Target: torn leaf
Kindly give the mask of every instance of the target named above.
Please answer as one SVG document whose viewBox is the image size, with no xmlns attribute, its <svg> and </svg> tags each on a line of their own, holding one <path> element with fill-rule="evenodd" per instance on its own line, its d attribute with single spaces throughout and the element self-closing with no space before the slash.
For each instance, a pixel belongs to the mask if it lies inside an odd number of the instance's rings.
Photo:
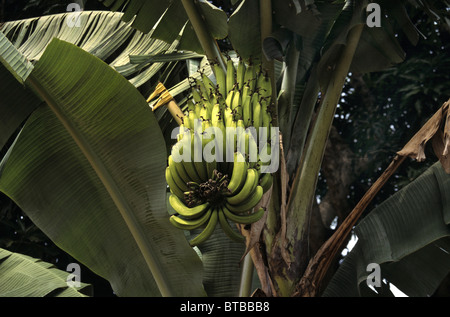
<svg viewBox="0 0 450 317">
<path fill-rule="evenodd" d="M 404 147 L 401 151 L 397 152 L 398 155 L 403 156 L 407 156 L 417 160 L 418 162 L 425 160 L 425 147 L 427 142 L 431 139 L 439 137 L 438 130 L 445 122 L 445 131 L 442 135 L 442 150 L 436 153 L 439 158 L 448 155 L 449 141 L 450 129 L 449 116 L 448 112 L 450 103 L 450 98 L 427 122 L 411 139 Z M 437 141 L 434 141 L 435 145 L 441 148 Z"/>
</svg>

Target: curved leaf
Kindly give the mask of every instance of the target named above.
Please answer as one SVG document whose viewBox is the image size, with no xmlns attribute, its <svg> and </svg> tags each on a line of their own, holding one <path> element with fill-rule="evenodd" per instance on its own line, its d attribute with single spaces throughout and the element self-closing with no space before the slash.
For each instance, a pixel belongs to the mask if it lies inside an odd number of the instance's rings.
<svg viewBox="0 0 450 317">
<path fill-rule="evenodd" d="M 255 1 L 243 0 L 230 17 L 228 24 L 229 29 L 228 32 L 230 41 L 234 49 L 243 59 L 247 59 L 251 58 L 256 59 L 260 58 L 262 50 L 261 43 L 261 35 L 260 18 L 259 1 Z"/>
<path fill-rule="evenodd" d="M 38 61 L 45 49 L 53 38 L 57 38 L 73 44 L 107 62 L 138 88 L 155 75 L 166 64 L 162 62 L 137 64 L 130 63 L 129 55 L 152 55 L 168 53 L 173 53 L 178 46 L 179 42 L 175 40 L 169 43 L 156 39 L 151 34 L 145 34 L 132 28 L 130 24 L 122 21 L 123 14 L 106 11 L 82 11 L 79 16 L 80 26 L 70 26 L 71 13 L 58 14 L 16 21 L 6 22 L 0 29 L 12 42 L 23 55 L 32 61 Z"/>
<path fill-rule="evenodd" d="M 17 129 L 41 102 L 38 98 L 25 87 L 23 83 L 33 69 L 33 65 L 12 45 L 4 35 L 0 31 L 0 87 L 2 94 L 0 100 L 0 150 L 5 145 L 8 140 Z"/>
<path fill-rule="evenodd" d="M 154 27 L 154 37 L 162 40 L 171 43 L 181 34 L 179 50 L 188 50 L 203 54 L 203 50 L 193 29 L 188 21 L 188 17 L 180 1 L 166 0 L 151 1 L 131 0 L 125 4 L 123 10 L 124 12 L 123 21 L 131 21 L 135 16 L 131 26 L 147 34 Z M 220 9 L 205 0 L 200 0 L 196 3 L 198 9 L 206 24 L 211 35 L 216 39 L 224 39 L 227 35 L 227 15 Z M 119 10 L 119 5 L 125 1 L 121 0 L 110 1 L 98 0 L 113 11 Z"/>
<path fill-rule="evenodd" d="M 213 297 L 234 297 L 238 296 L 241 273 L 241 265 L 240 261 L 245 251 L 245 244 L 233 241 L 225 235 L 219 224 L 212 236 L 206 241 L 198 246 L 201 253 L 204 272 L 203 283 L 208 296 Z"/>
<path fill-rule="evenodd" d="M 120 296 L 155 296 L 159 295 L 194 296 L 204 295 L 201 283 L 201 263 L 181 232 L 169 224 L 165 198 L 166 186 L 164 174 L 166 163 L 165 144 L 160 130 L 151 110 L 143 97 L 126 79 L 95 57 L 71 44 L 55 39 L 49 45 L 27 81 L 45 100 L 48 106 L 39 108 L 29 119 L 0 167 L 0 190 L 12 198 L 39 228 L 60 247 L 101 276 L 110 281 L 115 292 Z"/>
<path fill-rule="evenodd" d="M 22 254 L 10 252 L 0 248 L 0 297 L 42 297 L 46 296 L 55 297 L 79 297 L 92 296 L 92 286 L 81 282 L 79 286 L 71 286 L 67 283 L 70 273 L 59 270 L 51 264 Z"/>
<path fill-rule="evenodd" d="M 406 294 L 412 296 L 431 296 L 443 279 L 450 271 L 450 202 L 448 196 L 450 189 L 450 176 L 445 173 L 440 163 L 436 163 L 418 178 L 378 206 L 356 226 L 355 230 L 358 240 L 355 246 L 345 259 L 325 291 L 323 296 L 348 296 L 377 295 L 367 287 L 365 282 L 370 272 L 366 270 L 368 264 L 373 263 L 379 264 L 381 269 L 381 279 L 385 278 Z"/>
</svg>

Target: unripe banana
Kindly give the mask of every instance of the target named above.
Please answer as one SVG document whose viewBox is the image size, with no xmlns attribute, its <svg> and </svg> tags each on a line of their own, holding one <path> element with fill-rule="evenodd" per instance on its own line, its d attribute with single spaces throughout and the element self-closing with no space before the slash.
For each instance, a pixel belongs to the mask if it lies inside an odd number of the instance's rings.
<svg viewBox="0 0 450 317">
<path fill-rule="evenodd" d="M 210 93 L 208 89 L 206 87 L 203 81 L 199 79 L 196 79 L 196 86 L 198 91 L 199 91 L 201 98 L 202 101 L 209 101 L 209 97 Z"/>
<path fill-rule="evenodd" d="M 231 204 L 232 205 L 236 205 L 241 203 L 247 200 L 254 190 L 258 184 L 259 180 L 258 172 L 254 169 L 248 169 L 246 179 L 244 184 L 242 188 L 239 192 L 234 195 L 227 197 L 226 198 L 227 202 Z"/>
<path fill-rule="evenodd" d="M 252 113 L 253 125 L 258 132 L 259 134 L 259 129 L 262 125 L 262 120 L 263 116 L 262 111 L 262 107 L 260 102 L 257 101 L 252 104 L 253 109 Z"/>
<path fill-rule="evenodd" d="M 236 205 L 232 205 L 227 202 L 226 201 L 225 205 L 228 209 L 229 210 L 234 213 L 243 213 L 249 211 L 255 207 L 260 201 L 262 197 L 263 193 L 263 191 L 262 187 L 258 185 L 253 192 L 252 191 L 251 197 L 248 201 L 242 204 Z"/>
<path fill-rule="evenodd" d="M 170 191 L 181 199 L 184 199 L 184 193 L 178 186 L 173 179 L 170 170 L 168 166 L 165 171 L 165 175 L 166 181 L 169 187 Z"/>
<path fill-rule="evenodd" d="M 259 76 L 257 81 L 256 88 L 261 96 L 265 98 L 271 98 L 272 96 L 272 86 L 270 78 L 267 73 L 264 73 Z M 270 99 L 268 99 L 269 101 L 270 103 Z"/>
<path fill-rule="evenodd" d="M 241 106 L 242 102 L 241 94 L 240 90 L 236 90 L 234 93 L 231 105 L 231 109 L 234 110 L 239 106 Z"/>
<path fill-rule="evenodd" d="M 212 216 L 213 210 L 212 208 L 208 208 L 206 212 L 200 217 L 193 219 L 185 219 L 180 217 L 176 215 L 172 215 L 169 219 L 172 225 L 173 225 L 177 228 L 184 230 L 193 230 L 205 224 Z"/>
<path fill-rule="evenodd" d="M 246 68 L 244 78 L 244 83 L 248 85 L 249 85 L 251 91 L 253 91 L 256 85 L 256 79 L 257 75 L 256 73 L 256 69 L 253 63 L 251 62 L 250 61 Z"/>
<path fill-rule="evenodd" d="M 195 103 L 195 118 L 199 119 L 201 114 L 201 110 L 203 107 L 204 101 L 200 101 L 202 102 Z M 193 126 L 192 130 L 194 128 Z"/>
<path fill-rule="evenodd" d="M 226 106 L 231 108 L 233 104 L 233 100 L 235 93 L 238 90 L 236 89 L 238 88 L 234 87 L 230 89 L 226 97 L 225 102 Z"/>
<path fill-rule="evenodd" d="M 246 70 L 246 67 L 244 62 L 240 57 L 239 62 L 236 71 L 236 82 L 238 86 L 238 90 L 242 90 L 245 83 L 244 79 Z"/>
<path fill-rule="evenodd" d="M 213 106 L 211 114 L 211 122 L 212 126 L 217 126 L 217 123 L 222 114 L 221 112 L 221 108 L 218 102 Z"/>
<path fill-rule="evenodd" d="M 222 229 L 227 236 L 234 241 L 241 243 L 245 241 L 245 237 L 243 236 L 232 228 L 227 219 L 224 213 L 223 208 L 220 208 L 218 211 L 219 222 L 222 228 Z"/>
<path fill-rule="evenodd" d="M 248 167 L 248 164 L 243 156 L 240 152 L 235 152 L 234 157 L 234 162 L 233 169 L 229 185 L 228 186 L 229 191 L 230 189 L 231 194 L 239 192 L 243 185 L 246 179 Z"/>
<path fill-rule="evenodd" d="M 198 205 L 194 207 L 187 207 L 184 203 L 178 196 L 171 194 L 169 197 L 169 202 L 172 207 L 177 213 L 185 218 L 190 219 L 198 218 L 202 216 L 208 209 L 210 204 L 207 202 L 200 205 Z"/>
<path fill-rule="evenodd" d="M 243 100 L 242 103 L 243 123 L 244 121 L 245 127 L 252 125 L 252 113 L 253 111 L 251 101 L 252 97 L 250 95 L 246 95 Z"/>
<path fill-rule="evenodd" d="M 211 96 L 212 93 L 215 92 L 216 86 L 210 78 L 203 72 L 201 72 L 201 75 L 202 81 L 206 89 L 208 96 Z"/>
<path fill-rule="evenodd" d="M 227 75 L 223 69 L 218 62 L 215 62 L 211 64 L 215 75 L 217 88 L 221 96 L 225 97 L 227 94 L 227 79 L 226 75 Z"/>
<path fill-rule="evenodd" d="M 168 161 L 169 168 L 175 168 L 176 172 L 179 176 L 183 182 L 183 184 L 185 184 L 190 181 L 192 180 L 186 171 L 182 163 L 180 162 L 174 162 L 171 154 L 170 156 L 169 154 Z M 181 189 L 185 188 L 183 187 L 185 186 L 181 187 L 179 188 Z"/>
<path fill-rule="evenodd" d="M 271 173 L 264 173 L 262 177 L 261 176 L 259 184 L 263 189 L 264 194 L 266 192 L 272 187 L 273 181 L 273 177 Z"/>
<path fill-rule="evenodd" d="M 256 212 L 246 215 L 237 215 L 232 212 L 226 207 L 224 207 L 223 209 L 224 215 L 225 213 L 226 218 L 236 223 L 243 224 L 250 224 L 255 222 L 261 219 L 265 212 L 264 208 L 259 208 Z"/>
<path fill-rule="evenodd" d="M 193 99 L 194 99 L 195 103 L 200 103 L 204 100 L 203 99 L 200 92 L 196 87 L 192 87 L 191 91 Z"/>
<path fill-rule="evenodd" d="M 269 128 L 270 123 L 271 125 L 272 119 L 270 112 L 269 113 L 268 108 L 267 101 L 262 101 L 261 106 L 262 104 L 261 111 L 262 118 L 261 122 L 261 126 L 266 127 L 268 130 Z M 269 140 L 270 138 L 270 131 L 266 131 L 268 132 L 267 134 Z"/>
<path fill-rule="evenodd" d="M 227 94 L 234 88 L 236 81 L 235 77 L 236 75 L 236 70 L 234 66 L 233 60 L 229 57 L 227 60 L 227 64 L 226 81 L 226 86 Z"/>
<path fill-rule="evenodd" d="M 189 132 L 191 133 L 186 134 L 186 138 L 183 138 L 182 141 L 177 143 L 172 150 L 172 152 L 176 150 L 182 156 L 184 156 L 184 149 L 187 149 L 191 151 L 191 152 L 188 159 L 186 160 L 183 159 L 181 162 L 191 181 L 197 182 L 201 182 L 201 179 L 197 172 L 194 164 L 192 149 L 192 144 L 191 144 L 193 132 Z"/>
<path fill-rule="evenodd" d="M 217 209 L 209 209 L 213 211 L 212 212 L 207 225 L 200 234 L 199 234 L 194 238 L 189 241 L 190 245 L 192 246 L 196 246 L 206 241 L 212 234 L 218 222 L 218 213 Z"/>
<path fill-rule="evenodd" d="M 198 133 L 192 133 L 191 150 L 191 158 L 194 163 L 195 169 L 201 180 L 201 182 L 205 182 L 209 179 L 208 172 L 206 166 L 203 161 L 202 140 L 201 135 Z M 195 154 L 197 151 L 197 155 Z M 202 159 L 200 160 L 197 159 Z"/>
</svg>

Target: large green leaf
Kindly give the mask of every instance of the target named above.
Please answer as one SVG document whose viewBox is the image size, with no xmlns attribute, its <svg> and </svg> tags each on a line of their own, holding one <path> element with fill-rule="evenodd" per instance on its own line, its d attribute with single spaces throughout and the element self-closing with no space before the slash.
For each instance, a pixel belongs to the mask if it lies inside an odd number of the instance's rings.
<svg viewBox="0 0 450 317">
<path fill-rule="evenodd" d="M 167 0 L 151 0 L 147 1 L 137 0 L 129 0 L 125 4 L 123 0 L 98 0 L 113 11 L 123 9 L 124 15 L 122 20 L 132 22 L 131 26 L 147 34 L 154 27 L 154 37 L 162 40 L 171 43 L 181 35 L 179 50 L 188 50 L 204 54 L 203 50 L 194 31 L 182 4 L 181 1 Z M 198 0 L 196 3 L 198 10 L 208 28 L 208 31 L 214 39 L 224 39 L 227 35 L 227 15 L 220 9 L 205 0 Z"/>
<path fill-rule="evenodd" d="M 201 283 L 201 262 L 186 240 L 183 234 L 169 223 L 165 197 L 166 187 L 164 172 L 167 155 L 164 141 L 155 117 L 142 96 L 125 78 L 97 58 L 69 43 L 53 39 L 26 81 L 48 104 L 35 111 L 27 121 L 15 142 L 0 165 L 0 190 L 12 198 L 40 229 L 60 247 L 95 272 L 109 281 L 118 296 L 155 296 L 159 295 L 192 296 L 204 295 Z"/>
<path fill-rule="evenodd" d="M 348 296 L 377 295 L 368 288 L 366 281 L 368 276 L 373 271 L 367 271 L 368 264 L 373 263 L 380 265 L 381 278 L 387 280 L 409 296 L 431 296 L 450 270 L 450 202 L 449 198 L 450 188 L 450 175 L 446 174 L 438 161 L 418 178 L 378 206 L 356 226 L 355 230 L 358 240 L 355 246 L 345 259 L 325 291 L 324 296 Z"/>
<path fill-rule="evenodd" d="M 175 38 L 170 44 L 152 37 L 152 32 L 145 34 L 132 28 L 130 23 L 126 23 L 122 21 L 123 14 L 106 11 L 82 11 L 79 16 L 79 27 L 70 25 L 71 13 L 58 14 L 16 21 L 6 22 L 0 29 L 26 58 L 32 61 L 37 61 L 53 38 L 57 38 L 73 44 L 107 62 L 138 88 L 148 81 L 167 64 L 162 62 L 142 63 L 138 64 L 130 63 L 129 55 L 154 55 L 174 52 L 179 43 Z"/>
<path fill-rule="evenodd" d="M 33 65 L 12 45 L 4 35 L 0 31 L 0 85 L 2 93 L 0 100 L 0 150 L 17 129 L 40 103 L 40 100 L 25 87 L 23 83 L 27 78 L 29 74 L 33 69 Z"/>
<path fill-rule="evenodd" d="M 229 37 L 234 49 L 242 58 L 247 59 L 252 58 L 257 59 L 261 58 L 262 49 L 261 42 L 260 12 L 259 5 L 259 1 L 255 1 L 243 0 L 230 17 L 228 25 L 229 29 Z"/>
<path fill-rule="evenodd" d="M 230 240 L 224 233 L 222 229 L 218 226 L 209 240 L 198 246 L 202 256 L 202 260 L 204 268 L 204 274 L 203 283 L 208 296 L 215 297 L 233 297 L 238 296 L 241 273 L 241 265 L 240 261 L 245 251 L 245 247 L 244 243 L 240 243 Z"/>
<path fill-rule="evenodd" d="M 71 280 L 70 273 L 59 270 L 53 265 L 31 257 L 17 253 L 13 253 L 0 248 L 0 297 L 42 297 L 46 296 L 53 297 L 79 297 L 92 296 L 92 286 L 84 283 L 77 285 L 74 283 L 70 284 L 66 282 Z"/>
</svg>

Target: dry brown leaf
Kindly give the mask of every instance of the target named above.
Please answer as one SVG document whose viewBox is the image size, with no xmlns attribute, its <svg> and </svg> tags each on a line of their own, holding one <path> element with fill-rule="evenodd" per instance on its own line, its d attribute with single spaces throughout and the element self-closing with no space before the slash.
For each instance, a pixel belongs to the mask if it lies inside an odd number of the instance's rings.
<svg viewBox="0 0 450 317">
<path fill-rule="evenodd" d="M 436 155 L 443 158 L 447 157 L 450 140 L 450 134 L 449 111 L 450 100 L 445 103 L 410 140 L 397 154 L 400 156 L 410 157 L 419 161 L 425 160 L 425 147 L 429 140 L 438 138 L 437 134 L 441 125 L 445 122 L 444 132 L 442 138 L 442 148 L 435 139 L 433 142 L 440 150 Z"/>
<path fill-rule="evenodd" d="M 446 173 L 450 175 L 450 157 L 448 151 L 448 146 L 449 140 L 448 135 L 446 139 L 444 132 L 443 132 L 439 130 L 438 131 L 435 135 L 432 140 L 432 143 L 433 149 Z"/>
</svg>

